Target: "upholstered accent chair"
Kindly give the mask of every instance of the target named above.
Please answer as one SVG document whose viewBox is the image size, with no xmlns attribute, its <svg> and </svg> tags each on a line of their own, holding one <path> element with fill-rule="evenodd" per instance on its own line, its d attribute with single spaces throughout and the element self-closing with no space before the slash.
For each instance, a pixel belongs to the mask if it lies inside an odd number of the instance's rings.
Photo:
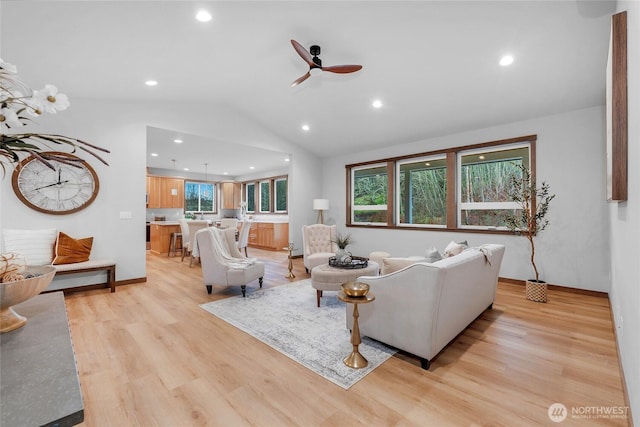
<svg viewBox="0 0 640 427">
<path fill-rule="evenodd" d="M 236 286 L 241 286 L 243 298 L 246 294 L 246 285 L 253 281 L 258 280 L 261 288 L 263 283 L 264 270 L 264 264 L 254 258 L 245 258 L 236 246 L 235 236 L 236 230 L 232 228 L 228 229 L 218 229 L 214 227 L 201 230 L 195 233 L 197 244 L 197 249 L 202 269 L 203 279 L 207 292 L 211 294 L 213 285 Z"/>
<path fill-rule="evenodd" d="M 327 264 L 330 257 L 335 256 L 335 253 L 338 248 L 335 242 L 337 230 L 336 225 L 313 224 L 302 227 L 303 246 L 303 258 L 305 268 L 308 274 L 316 265 Z"/>
</svg>

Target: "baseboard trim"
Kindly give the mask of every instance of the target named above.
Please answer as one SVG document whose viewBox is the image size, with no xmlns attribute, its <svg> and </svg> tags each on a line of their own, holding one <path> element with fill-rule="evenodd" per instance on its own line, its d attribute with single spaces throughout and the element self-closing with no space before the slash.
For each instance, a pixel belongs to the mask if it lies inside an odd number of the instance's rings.
<svg viewBox="0 0 640 427">
<path fill-rule="evenodd" d="M 557 285 L 548 284 L 548 289 L 552 290 L 559 291 L 567 292 L 576 294 L 592 296 L 602 298 L 608 298 L 608 294 L 607 292 L 588 290 Z M 507 278 L 503 277 L 498 277 L 499 282 L 517 285 L 525 286 L 525 280 Z"/>
<path fill-rule="evenodd" d="M 621 379 L 623 395 L 627 409 L 628 425 L 634 426 L 632 414 L 630 409 L 631 405 L 626 384 L 627 384 L 621 358 L 621 353 L 619 343 L 617 330 L 616 323 L 614 317 L 615 315 L 611 304 L 611 300 L 609 300 L 610 313 L 613 329 L 616 346 L 617 357 L 618 359 L 618 366 Z"/>
</svg>

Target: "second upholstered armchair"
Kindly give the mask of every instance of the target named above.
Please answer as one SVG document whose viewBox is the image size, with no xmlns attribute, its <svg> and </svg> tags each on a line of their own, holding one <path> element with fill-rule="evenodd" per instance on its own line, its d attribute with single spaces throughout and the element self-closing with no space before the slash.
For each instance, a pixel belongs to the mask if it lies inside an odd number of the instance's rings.
<svg viewBox="0 0 640 427">
<path fill-rule="evenodd" d="M 235 240 L 236 230 L 232 228 L 226 229 L 218 229 L 213 227 L 197 231 L 196 236 L 197 245 L 194 249 L 200 258 L 204 283 L 209 294 L 212 293 L 212 285 L 237 286 L 241 287 L 243 298 L 246 294 L 246 285 L 253 281 L 258 280 L 260 287 L 262 287 L 264 272 L 264 264 L 254 258 L 245 258 L 238 249 Z"/>
<path fill-rule="evenodd" d="M 303 253 L 304 265 L 308 273 L 316 266 L 323 264 L 327 264 L 330 257 L 335 256 L 335 253 L 338 248 L 335 242 L 337 229 L 335 225 L 314 224 L 302 227 L 303 246 Z"/>
</svg>

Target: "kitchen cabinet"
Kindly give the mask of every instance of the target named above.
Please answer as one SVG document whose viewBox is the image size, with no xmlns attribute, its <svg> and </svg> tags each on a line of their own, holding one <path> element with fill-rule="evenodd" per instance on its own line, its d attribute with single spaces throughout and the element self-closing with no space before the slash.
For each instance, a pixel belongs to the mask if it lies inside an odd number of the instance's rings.
<svg viewBox="0 0 640 427">
<path fill-rule="evenodd" d="M 271 250 L 279 251 L 288 246 L 289 235 L 288 234 L 288 223 L 270 222 L 256 222 L 252 224 L 249 234 L 248 246 Z"/>
<path fill-rule="evenodd" d="M 182 209 L 184 206 L 184 179 L 165 177 L 151 176 L 147 176 L 147 208 L 177 208 Z"/>
<path fill-rule="evenodd" d="M 178 208 L 182 209 L 184 206 L 184 180 L 176 178 L 164 178 L 163 176 L 161 184 L 161 208 Z"/>
<path fill-rule="evenodd" d="M 176 223 L 159 224 L 154 222 L 150 226 L 150 249 L 153 254 L 160 255 L 165 255 L 169 253 L 171 237 L 171 233 L 180 233 L 181 231 L 180 225 Z"/>
<path fill-rule="evenodd" d="M 221 209 L 239 209 L 239 205 L 241 201 L 241 183 L 231 182 L 222 182 L 221 185 L 222 192 L 222 196 Z"/>
</svg>

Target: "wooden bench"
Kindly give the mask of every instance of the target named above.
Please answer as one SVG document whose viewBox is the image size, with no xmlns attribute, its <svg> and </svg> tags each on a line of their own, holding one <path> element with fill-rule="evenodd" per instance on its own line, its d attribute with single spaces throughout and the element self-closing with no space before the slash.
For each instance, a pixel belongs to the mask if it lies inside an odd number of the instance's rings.
<svg viewBox="0 0 640 427">
<path fill-rule="evenodd" d="M 111 292 L 115 292 L 116 263 L 111 260 L 91 260 L 83 262 L 68 264 L 53 265 L 56 269 L 56 276 L 82 273 L 100 271 L 106 271 L 107 275 L 107 279 L 104 285 L 110 288 Z M 94 285 L 93 285 L 83 287 L 62 289 L 56 289 L 56 291 L 62 290 L 64 291 L 71 290 L 76 291 L 89 289 L 96 287 Z"/>
</svg>

